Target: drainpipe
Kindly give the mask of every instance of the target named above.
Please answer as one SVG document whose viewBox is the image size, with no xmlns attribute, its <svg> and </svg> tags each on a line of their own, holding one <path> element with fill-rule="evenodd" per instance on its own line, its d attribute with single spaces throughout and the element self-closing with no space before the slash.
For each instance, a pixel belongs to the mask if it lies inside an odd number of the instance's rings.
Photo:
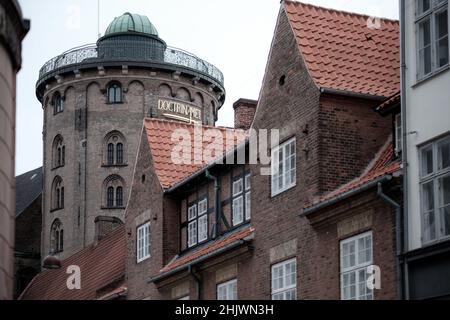
<svg viewBox="0 0 450 320">
<path fill-rule="evenodd" d="M 409 246 L 408 217 L 408 165 L 407 122 L 407 117 L 406 72 L 407 65 L 406 64 L 406 0 L 400 0 L 400 42 L 401 64 L 401 111 L 402 133 L 402 158 L 403 180 L 403 208 L 402 212 L 403 230 L 403 244 L 402 253 L 407 251 Z M 404 265 L 404 274 L 403 274 L 405 293 L 405 298 L 409 300 L 408 285 L 406 279 L 408 279 L 408 271 L 407 262 Z"/>
<path fill-rule="evenodd" d="M 221 190 L 219 178 L 216 176 L 211 175 L 211 174 L 208 168 L 205 172 L 207 178 L 213 181 L 214 181 L 215 197 L 215 207 L 214 205 L 215 211 L 215 221 L 214 226 L 213 239 L 217 238 L 219 236 L 220 228 L 220 214 L 221 210 L 220 205 L 221 207 L 220 198 L 220 190 Z"/>
<path fill-rule="evenodd" d="M 396 209 L 396 228 L 395 226 L 396 233 L 396 257 L 397 289 L 398 295 L 400 299 L 403 299 L 404 294 L 403 293 L 403 285 L 401 256 L 403 251 L 403 245 L 401 228 L 398 227 L 401 225 L 401 216 L 402 214 L 401 205 L 395 201 L 383 192 L 383 186 L 381 182 L 378 183 L 378 189 L 377 193 L 379 197 L 381 197 L 384 201 Z"/>
<path fill-rule="evenodd" d="M 197 285 L 197 298 L 198 300 L 202 300 L 202 291 L 201 293 L 202 284 L 200 279 L 195 273 L 193 270 L 191 263 L 188 267 L 188 271 L 189 273 L 194 279 Z"/>
</svg>

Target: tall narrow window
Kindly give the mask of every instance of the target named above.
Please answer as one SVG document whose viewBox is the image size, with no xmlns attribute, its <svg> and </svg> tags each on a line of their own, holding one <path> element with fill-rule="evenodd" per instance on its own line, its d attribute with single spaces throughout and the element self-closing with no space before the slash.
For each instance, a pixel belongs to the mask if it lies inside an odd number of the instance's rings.
<svg viewBox="0 0 450 320">
<path fill-rule="evenodd" d="M 204 199 L 188 207 L 188 248 L 196 245 L 207 240 L 208 238 L 208 206 L 207 199 Z"/>
<path fill-rule="evenodd" d="M 52 205 L 51 209 L 53 210 L 57 210 L 65 208 L 64 207 L 64 188 L 62 178 L 58 176 L 54 178 L 52 185 Z"/>
<path fill-rule="evenodd" d="M 116 206 L 118 207 L 122 207 L 123 205 L 123 188 L 119 186 L 119 187 L 116 188 Z"/>
<path fill-rule="evenodd" d="M 117 155 L 116 156 L 116 163 L 119 164 L 123 164 L 123 144 L 121 143 L 117 143 L 116 148 Z"/>
<path fill-rule="evenodd" d="M 440 139 L 425 146 L 420 149 L 420 175 L 421 197 L 422 233 L 422 239 L 423 243 L 429 243 L 434 241 L 446 239 L 450 237 L 450 136 Z"/>
<path fill-rule="evenodd" d="M 245 218 L 246 220 L 250 220 L 251 218 L 251 175 L 249 174 L 245 176 Z"/>
<path fill-rule="evenodd" d="M 136 238 L 137 245 L 136 250 L 137 248 L 137 263 L 141 262 L 149 258 L 150 256 L 150 222 L 148 222 L 143 225 L 138 227 L 137 230 L 137 240 Z"/>
<path fill-rule="evenodd" d="M 58 93 L 57 92 L 53 98 L 53 102 L 54 114 L 60 113 L 64 111 L 64 101 L 62 96 Z"/>
<path fill-rule="evenodd" d="M 340 246 L 341 274 L 341 298 L 344 300 L 373 300 L 373 290 L 369 289 L 367 283 L 369 275 L 367 271 L 368 267 L 373 264 L 372 251 L 372 233 L 369 232 L 341 241 Z"/>
<path fill-rule="evenodd" d="M 297 139 L 293 138 L 277 147 L 272 150 L 271 158 L 272 192 L 272 196 L 275 196 L 295 186 L 296 182 L 296 140 Z"/>
<path fill-rule="evenodd" d="M 220 300 L 236 300 L 238 299 L 237 294 L 237 281 L 238 280 L 234 279 L 218 285 L 217 286 L 217 299 Z"/>
<path fill-rule="evenodd" d="M 113 165 L 114 163 L 114 145 L 113 143 L 109 143 L 108 145 L 107 156 L 107 161 L 108 165 Z"/>
<path fill-rule="evenodd" d="M 395 151 L 397 155 L 401 152 L 402 148 L 402 129 L 401 114 L 399 113 L 395 115 Z"/>
<path fill-rule="evenodd" d="M 55 219 L 51 226 L 50 235 L 50 243 L 51 251 L 54 253 L 58 253 L 63 251 L 64 249 L 64 233 L 61 221 L 59 219 Z"/>
<path fill-rule="evenodd" d="M 297 292 L 297 282 L 296 259 L 292 259 L 272 266 L 272 270 L 271 274 L 272 278 L 272 300 L 296 300 Z"/>
<path fill-rule="evenodd" d="M 416 0 L 416 16 L 417 38 L 418 80 L 449 64 L 449 48 L 448 25 L 448 0 Z"/>
<path fill-rule="evenodd" d="M 114 207 L 114 188 L 112 187 L 108 187 L 107 192 L 107 207 L 112 208 L 110 207 Z"/>
<path fill-rule="evenodd" d="M 64 208 L 64 187 L 61 187 L 60 192 L 60 208 Z"/>
<path fill-rule="evenodd" d="M 122 88 L 118 83 L 114 83 L 108 86 L 108 102 L 111 103 L 121 103 L 122 101 Z"/>
<path fill-rule="evenodd" d="M 243 223 L 244 219 L 244 207 L 243 202 L 244 204 L 243 193 L 243 179 L 241 178 L 233 182 L 233 200 L 232 204 L 233 208 L 233 214 L 232 216 L 233 226 L 239 225 L 239 224 Z"/>
<path fill-rule="evenodd" d="M 52 168 L 55 169 L 61 167 L 65 165 L 65 147 L 63 139 L 61 135 L 57 135 L 54 139 L 53 141 L 52 152 Z"/>
</svg>

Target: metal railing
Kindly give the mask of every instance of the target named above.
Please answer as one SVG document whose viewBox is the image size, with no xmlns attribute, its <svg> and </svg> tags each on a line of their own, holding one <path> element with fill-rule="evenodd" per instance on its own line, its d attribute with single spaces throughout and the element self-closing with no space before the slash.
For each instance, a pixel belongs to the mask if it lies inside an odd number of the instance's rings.
<svg viewBox="0 0 450 320">
<path fill-rule="evenodd" d="M 164 62 L 193 69 L 202 73 L 208 75 L 223 85 L 224 79 L 222 72 L 213 65 L 205 61 L 190 53 L 180 49 L 172 47 L 167 47 L 164 53 Z M 49 73 L 57 69 L 75 64 L 81 63 L 87 59 L 93 59 L 98 58 L 98 52 L 96 43 L 74 48 L 46 62 L 40 70 L 39 74 L 39 78 L 42 78 Z"/>
</svg>

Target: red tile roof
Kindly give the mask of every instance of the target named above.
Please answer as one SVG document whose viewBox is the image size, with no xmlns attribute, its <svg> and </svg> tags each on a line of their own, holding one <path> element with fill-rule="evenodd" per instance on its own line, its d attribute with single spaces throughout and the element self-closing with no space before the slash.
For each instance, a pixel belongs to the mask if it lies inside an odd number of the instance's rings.
<svg viewBox="0 0 450 320">
<path fill-rule="evenodd" d="M 244 141 L 247 135 L 245 131 L 219 127 L 204 126 L 159 119 L 148 118 L 144 120 L 144 124 L 154 163 L 156 173 L 163 188 L 169 188 L 187 178 L 191 175 L 213 162 L 201 158 L 201 154 L 207 150 L 214 150 L 216 146 L 221 151 L 216 154 L 212 151 L 211 158 L 214 159 L 219 158 L 239 144 Z M 177 164 L 172 159 L 172 153 L 178 143 L 190 151 L 191 163 L 185 164 Z M 196 143 L 194 140 L 194 131 L 208 135 L 220 135 L 221 139 L 212 139 L 211 143 L 205 136 L 202 144 L 198 143 L 200 147 L 195 147 Z M 190 135 L 190 140 L 183 140 L 180 144 L 177 139 L 172 139 L 173 134 L 177 132 L 177 129 Z M 227 146 L 227 133 L 232 139 Z M 200 157 L 198 163 L 194 162 L 195 157 Z"/>
<path fill-rule="evenodd" d="M 400 160 L 393 160 L 393 146 L 390 141 L 380 152 L 372 163 L 368 167 L 363 174 L 359 177 L 333 191 L 325 195 L 315 199 L 304 207 L 306 209 L 314 207 L 326 201 L 328 201 L 373 181 L 383 176 L 394 173 L 400 170 Z"/>
<path fill-rule="evenodd" d="M 399 44 L 399 26 L 398 21 L 380 19 L 380 28 L 368 28 L 368 16 L 328 9 L 292 1 L 284 1 L 284 7 L 310 74 L 318 87 L 365 94 L 389 97 L 399 90 L 400 77 Z"/>
<path fill-rule="evenodd" d="M 401 95 L 399 90 L 397 93 L 385 100 L 385 101 L 375 108 L 375 111 L 380 112 L 386 111 L 387 110 L 392 107 L 401 102 Z"/>
<path fill-rule="evenodd" d="M 46 270 L 37 275 L 30 283 L 21 295 L 20 299 L 25 300 L 94 300 L 106 295 L 104 288 L 111 286 L 111 292 L 123 285 L 122 279 L 125 277 L 125 258 L 126 250 L 125 227 L 121 226 L 109 234 L 95 245 L 90 246 L 62 261 L 62 268 L 54 270 Z M 69 276 L 66 272 L 69 265 L 76 265 L 80 267 L 81 277 L 81 290 L 69 290 L 65 284 Z M 117 286 L 113 285 L 117 282 Z"/>
<path fill-rule="evenodd" d="M 225 235 L 221 238 L 215 240 L 215 241 L 205 245 L 192 252 L 191 252 L 186 255 L 179 257 L 167 264 L 164 268 L 160 270 L 160 273 L 165 273 L 172 270 L 176 268 L 187 264 L 199 258 L 223 248 L 237 241 L 243 240 L 251 236 L 255 229 L 251 227 L 247 227 L 247 228 Z"/>
</svg>

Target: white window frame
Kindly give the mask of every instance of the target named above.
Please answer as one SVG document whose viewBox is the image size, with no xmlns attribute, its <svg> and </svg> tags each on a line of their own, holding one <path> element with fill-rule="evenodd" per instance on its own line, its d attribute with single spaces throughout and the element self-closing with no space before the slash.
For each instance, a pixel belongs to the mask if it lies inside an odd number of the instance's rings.
<svg viewBox="0 0 450 320">
<path fill-rule="evenodd" d="M 359 300 L 363 297 L 362 293 L 360 289 L 360 284 L 363 283 L 367 286 L 367 278 L 363 279 L 360 279 L 360 271 L 365 271 L 367 277 L 367 270 L 369 266 L 373 265 L 373 239 L 372 230 L 349 238 L 344 240 L 340 241 L 340 277 L 341 299 L 344 300 Z M 367 238 L 370 237 L 370 260 L 361 262 L 359 260 L 359 255 L 360 251 L 359 244 L 359 240 Z M 353 243 L 354 247 L 354 264 L 344 268 L 344 245 L 351 244 L 349 243 Z M 346 297 L 345 294 L 344 280 L 347 275 L 349 276 L 354 275 L 355 280 L 354 284 L 355 288 L 355 297 Z M 368 300 L 373 300 L 374 296 L 374 292 L 368 288 L 365 289 L 371 294 Z"/>
<path fill-rule="evenodd" d="M 417 80 L 419 81 L 427 78 L 435 74 L 448 67 L 449 63 L 439 67 L 437 65 L 437 44 L 436 17 L 439 14 L 443 11 L 447 10 L 447 16 L 448 14 L 448 1 L 444 0 L 440 4 L 439 0 L 430 0 L 430 9 L 422 13 L 419 13 L 419 4 L 421 0 L 415 0 L 415 18 L 416 40 L 416 56 Z M 427 20 L 430 20 L 430 39 L 431 53 L 430 51 L 431 59 L 431 68 L 430 72 L 426 74 L 422 74 L 422 63 L 420 55 L 421 48 L 420 47 L 420 24 Z M 449 60 L 450 58 L 450 38 L 447 30 L 447 38 L 449 50 Z"/>
<path fill-rule="evenodd" d="M 450 145 L 450 135 L 440 138 L 425 145 L 419 148 L 420 184 L 420 194 L 421 226 L 421 236 L 422 244 L 425 245 L 446 240 L 450 238 L 450 234 L 445 235 L 442 223 L 442 210 L 449 205 L 442 203 L 440 189 L 440 180 L 449 176 L 450 176 L 450 167 L 444 168 L 440 168 L 439 150 L 438 146 L 442 143 L 448 142 Z M 431 183 L 433 184 L 433 208 L 429 211 L 425 206 L 425 199 L 424 186 Z M 432 154 L 432 172 L 427 174 L 423 172 L 423 163 L 424 165 L 423 151 L 431 148 Z M 435 237 L 431 238 L 427 236 L 428 227 L 426 221 L 426 216 L 432 214 L 434 218 L 434 231 Z"/>
<path fill-rule="evenodd" d="M 287 300 L 287 295 L 293 294 L 294 299 L 289 300 L 297 300 L 297 259 L 293 258 L 276 264 L 271 267 L 271 296 L 272 300 Z M 294 284 L 286 285 L 287 273 L 286 275 L 287 266 L 294 264 Z M 281 277 L 277 277 L 277 279 L 282 279 L 283 283 L 281 287 L 276 289 L 274 284 L 276 279 L 274 278 L 277 274 L 276 275 L 276 270 L 282 271 Z M 281 299 L 276 299 L 276 297 L 280 297 L 281 295 Z"/>
<path fill-rule="evenodd" d="M 137 263 L 139 263 L 151 257 L 150 248 L 151 250 L 151 237 L 150 222 L 147 222 L 137 228 L 136 237 L 136 249 L 137 253 L 136 255 L 137 259 Z"/>
<path fill-rule="evenodd" d="M 271 154 L 271 196 L 273 197 L 278 195 L 296 186 L 296 139 L 297 138 L 293 137 L 280 145 L 272 149 Z M 280 170 L 280 163 L 279 154 L 282 150 L 282 156 L 281 173 Z M 294 149 L 293 155 L 289 150 L 292 145 Z M 280 178 L 282 183 L 281 188 L 279 184 Z M 289 157 L 286 156 L 288 150 L 289 152 Z M 288 170 L 286 164 L 289 164 L 289 168 Z M 286 181 L 288 176 L 290 181 Z"/>
<path fill-rule="evenodd" d="M 217 289 L 216 287 L 217 293 L 217 300 L 238 300 L 237 289 L 237 279 L 233 279 L 226 282 L 217 285 Z"/>
<path fill-rule="evenodd" d="M 245 183 L 244 182 L 245 188 L 244 187 L 245 192 L 244 208 L 245 214 L 245 218 L 247 221 L 251 219 L 251 174 L 247 174 L 244 179 Z"/>
<path fill-rule="evenodd" d="M 250 205 L 251 197 L 251 174 L 247 174 L 233 181 L 232 186 L 232 223 L 233 227 L 234 227 L 249 221 L 251 217 L 251 203 Z"/>
<path fill-rule="evenodd" d="M 206 197 L 196 203 L 192 204 L 188 207 L 188 216 L 187 238 L 188 249 L 208 240 L 208 201 Z"/>
</svg>

